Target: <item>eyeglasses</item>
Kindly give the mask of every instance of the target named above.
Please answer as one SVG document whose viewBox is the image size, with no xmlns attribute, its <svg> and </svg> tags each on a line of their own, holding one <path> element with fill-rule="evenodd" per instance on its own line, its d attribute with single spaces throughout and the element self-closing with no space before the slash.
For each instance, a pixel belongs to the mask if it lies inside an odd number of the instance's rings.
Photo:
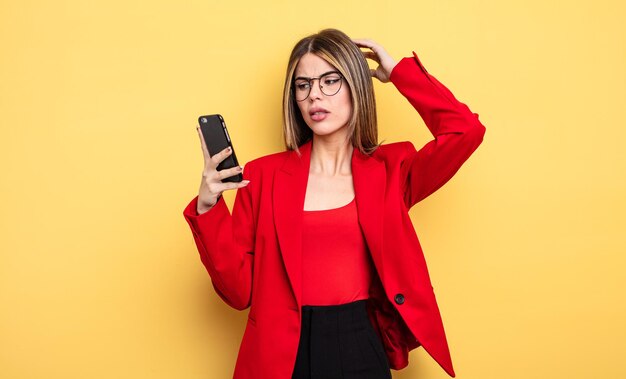
<svg viewBox="0 0 626 379">
<path fill-rule="evenodd" d="M 343 75 L 337 71 L 331 71 L 325 73 L 318 77 L 311 78 L 301 77 L 296 78 L 294 82 L 294 93 L 296 101 L 300 102 L 306 100 L 310 93 L 314 80 L 318 79 L 319 81 L 318 85 L 322 93 L 327 96 L 333 96 L 338 93 L 341 88 L 343 80 Z"/>
</svg>

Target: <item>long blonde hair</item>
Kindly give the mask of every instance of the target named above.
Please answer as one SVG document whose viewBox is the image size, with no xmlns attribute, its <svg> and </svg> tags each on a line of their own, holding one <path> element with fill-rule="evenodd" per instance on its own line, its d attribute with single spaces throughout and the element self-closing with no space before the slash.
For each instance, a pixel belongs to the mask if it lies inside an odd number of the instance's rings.
<svg viewBox="0 0 626 379">
<path fill-rule="evenodd" d="M 312 53 L 325 60 L 339 71 L 344 77 L 351 91 L 352 112 L 348 127 L 351 144 L 363 153 L 369 155 L 378 148 L 378 139 L 376 105 L 372 79 L 369 67 L 366 60 L 358 46 L 344 33 L 336 29 L 326 29 L 306 37 L 297 42 L 292 50 L 287 68 L 283 96 L 283 133 L 287 150 L 295 150 L 300 155 L 298 147 L 312 138 L 313 132 L 305 122 L 297 105 L 293 91 L 293 79 L 296 67 L 301 57 L 308 53 Z"/>
</svg>

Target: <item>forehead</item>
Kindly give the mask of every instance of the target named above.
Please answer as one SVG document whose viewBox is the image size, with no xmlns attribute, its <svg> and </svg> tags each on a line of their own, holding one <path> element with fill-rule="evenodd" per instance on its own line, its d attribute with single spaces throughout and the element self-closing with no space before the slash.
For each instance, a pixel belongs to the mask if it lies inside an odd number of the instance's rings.
<svg viewBox="0 0 626 379">
<path fill-rule="evenodd" d="M 336 70 L 336 68 L 322 58 L 312 53 L 308 53 L 301 57 L 296 67 L 295 72 L 295 77 L 301 76 L 308 77 L 316 77 L 324 73 L 329 71 Z"/>
</svg>

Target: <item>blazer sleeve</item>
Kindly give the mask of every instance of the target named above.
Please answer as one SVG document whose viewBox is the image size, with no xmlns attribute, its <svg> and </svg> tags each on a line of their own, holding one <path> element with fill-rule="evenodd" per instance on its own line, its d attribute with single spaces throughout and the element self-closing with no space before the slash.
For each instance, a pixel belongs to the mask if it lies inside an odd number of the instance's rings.
<svg viewBox="0 0 626 379">
<path fill-rule="evenodd" d="M 241 310 L 249 308 L 251 300 L 252 278 L 254 259 L 255 225 L 253 213 L 253 205 L 251 187 L 255 185 L 255 179 L 251 179 L 253 170 L 250 163 L 247 163 L 242 178 L 252 180 L 246 187 L 237 189 L 232 215 L 229 210 L 222 195 L 210 210 L 200 215 L 197 212 L 198 195 L 186 207 L 183 212 L 184 217 L 191 229 L 202 262 L 209 274 L 216 293 L 230 306 L 236 309 Z"/>
<path fill-rule="evenodd" d="M 407 151 L 401 165 L 401 177 L 405 204 L 408 209 L 434 192 L 446 183 L 477 148 L 481 144 L 486 129 L 478 119 L 478 114 L 474 113 L 464 104 L 458 101 L 450 91 L 425 69 L 414 51 L 412 57 L 406 57 L 396 64 L 390 75 L 390 80 L 419 113 L 434 138 L 417 151 L 411 141 L 405 144 Z"/>
</svg>

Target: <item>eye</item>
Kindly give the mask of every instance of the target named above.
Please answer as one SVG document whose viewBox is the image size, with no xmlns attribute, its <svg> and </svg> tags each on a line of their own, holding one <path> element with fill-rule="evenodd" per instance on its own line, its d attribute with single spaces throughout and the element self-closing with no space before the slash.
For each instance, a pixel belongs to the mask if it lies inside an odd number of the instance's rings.
<svg viewBox="0 0 626 379">
<path fill-rule="evenodd" d="M 331 85 L 337 83 L 340 79 L 340 77 L 336 76 L 329 76 L 331 77 L 326 77 L 324 80 L 324 84 L 329 85 Z"/>
<path fill-rule="evenodd" d="M 309 84 L 308 82 L 297 82 L 295 85 L 298 90 L 304 90 L 308 89 L 310 85 Z"/>
</svg>

